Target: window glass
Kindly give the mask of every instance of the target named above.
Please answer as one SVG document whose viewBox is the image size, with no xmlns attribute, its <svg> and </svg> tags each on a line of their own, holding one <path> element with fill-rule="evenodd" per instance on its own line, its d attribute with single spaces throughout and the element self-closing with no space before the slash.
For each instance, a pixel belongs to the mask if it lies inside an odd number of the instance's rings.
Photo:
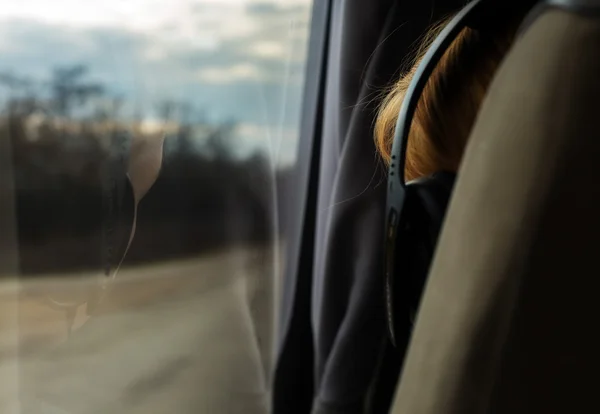
<svg viewBox="0 0 600 414">
<path fill-rule="evenodd" d="M 41 413 L 267 413 L 277 321 L 276 303 L 285 259 L 286 198 L 295 190 L 289 184 L 297 162 L 298 133 L 312 0 L 23 0 L 5 3 L 0 9 L 0 320 L 0 412 Z"/>
</svg>

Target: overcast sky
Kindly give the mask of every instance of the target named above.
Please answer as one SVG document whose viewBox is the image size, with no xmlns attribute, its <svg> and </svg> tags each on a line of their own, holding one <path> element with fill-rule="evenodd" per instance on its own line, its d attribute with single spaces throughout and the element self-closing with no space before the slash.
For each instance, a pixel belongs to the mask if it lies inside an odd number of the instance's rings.
<svg viewBox="0 0 600 414">
<path fill-rule="evenodd" d="M 90 67 L 90 78 L 105 83 L 111 93 L 124 96 L 130 108 L 141 108 L 146 117 L 152 118 L 157 103 L 166 100 L 187 101 L 213 121 L 234 119 L 241 123 L 239 131 L 245 149 L 260 147 L 268 151 L 281 147 L 277 162 L 286 164 L 294 160 L 311 6 L 310 0 L 21 0 L 8 2 L 0 8 L 0 72 L 9 72 L 41 81 L 49 78 L 53 68 L 81 63 Z"/>
</svg>

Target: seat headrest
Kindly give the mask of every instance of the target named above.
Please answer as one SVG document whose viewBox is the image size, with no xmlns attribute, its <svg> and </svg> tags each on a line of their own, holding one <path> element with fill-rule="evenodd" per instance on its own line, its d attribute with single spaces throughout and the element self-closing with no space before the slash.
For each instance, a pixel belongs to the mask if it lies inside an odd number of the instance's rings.
<svg viewBox="0 0 600 414">
<path fill-rule="evenodd" d="M 549 3 L 578 5 L 582 7 L 542 7 L 518 39 L 496 73 L 477 119 L 463 160 L 437 248 L 394 403 L 392 414 L 475 414 L 486 412 L 505 414 L 600 412 L 600 402 L 596 395 L 600 340 L 597 334 L 600 282 L 597 244 L 600 233 L 600 144 L 597 122 L 600 85 L 600 15 L 596 13 L 598 1 L 554 1 Z"/>
</svg>

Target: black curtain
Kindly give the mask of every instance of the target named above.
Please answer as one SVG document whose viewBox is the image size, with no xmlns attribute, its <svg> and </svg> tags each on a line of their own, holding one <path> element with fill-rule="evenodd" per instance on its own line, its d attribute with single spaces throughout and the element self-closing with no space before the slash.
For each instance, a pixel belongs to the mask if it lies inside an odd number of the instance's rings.
<svg viewBox="0 0 600 414">
<path fill-rule="evenodd" d="M 379 413 L 387 411 L 398 373 L 398 353 L 388 348 L 385 325 L 382 267 L 383 218 L 386 186 L 385 170 L 376 153 L 372 131 L 378 104 L 386 86 L 398 78 L 403 63 L 428 25 L 464 2 L 452 2 L 377 0 L 316 1 L 313 16 L 313 31 L 320 30 L 321 39 L 312 39 L 300 145 L 305 145 L 300 162 L 309 167 L 298 176 L 298 185 L 307 191 L 298 203 L 300 212 L 294 215 L 295 223 L 286 278 L 282 334 L 274 387 L 274 413 L 279 414 Z"/>
</svg>

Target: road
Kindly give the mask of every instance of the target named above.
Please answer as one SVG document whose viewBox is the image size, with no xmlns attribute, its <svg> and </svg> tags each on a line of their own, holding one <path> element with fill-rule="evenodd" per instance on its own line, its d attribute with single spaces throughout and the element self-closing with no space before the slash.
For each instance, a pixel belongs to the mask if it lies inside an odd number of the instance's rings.
<svg viewBox="0 0 600 414">
<path fill-rule="evenodd" d="M 222 414 L 265 414 L 269 412 L 269 380 L 272 330 L 273 256 L 257 249 L 237 249 L 197 259 L 166 263 L 132 269 L 123 269 L 96 316 L 86 321 L 66 339 L 66 327 L 63 316 L 40 301 L 40 295 L 49 290 L 69 291 L 77 283 L 60 277 L 21 284 L 20 294 L 7 281 L 0 290 L 1 325 L 0 331 L 0 412 L 4 414 L 114 414 L 193 413 Z"/>
</svg>

